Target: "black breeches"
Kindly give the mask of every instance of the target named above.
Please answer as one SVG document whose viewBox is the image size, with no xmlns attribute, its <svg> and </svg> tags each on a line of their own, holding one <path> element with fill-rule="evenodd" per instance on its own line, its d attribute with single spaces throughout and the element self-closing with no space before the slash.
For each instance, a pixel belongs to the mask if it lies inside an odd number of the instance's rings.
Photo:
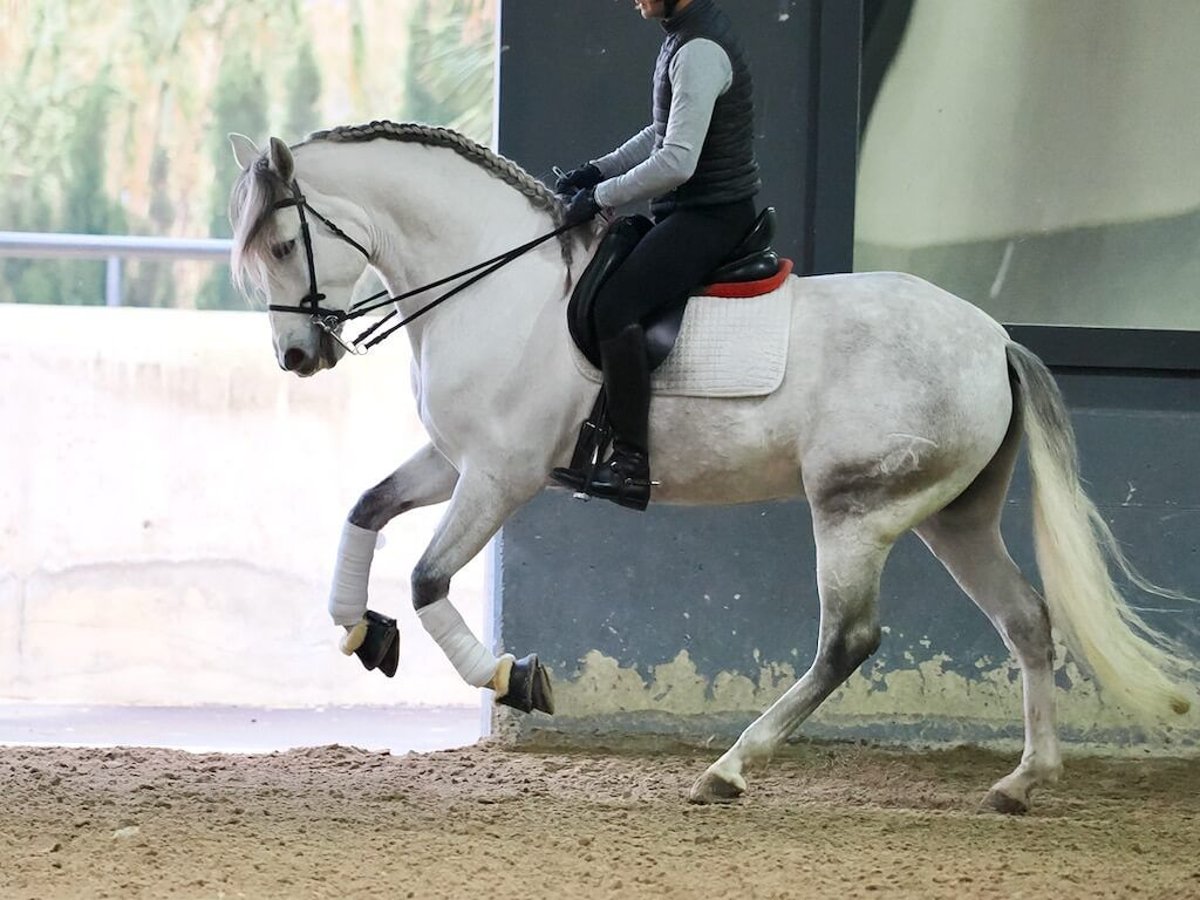
<svg viewBox="0 0 1200 900">
<path fill-rule="evenodd" d="M 756 214 L 754 200 L 746 200 L 718 206 L 686 208 L 675 211 L 655 224 L 623 263 L 608 279 L 600 290 L 595 306 L 595 321 L 598 338 L 603 341 L 613 338 L 627 326 L 644 321 L 649 315 L 681 305 L 696 287 L 731 254 L 753 226 Z"/>
</svg>

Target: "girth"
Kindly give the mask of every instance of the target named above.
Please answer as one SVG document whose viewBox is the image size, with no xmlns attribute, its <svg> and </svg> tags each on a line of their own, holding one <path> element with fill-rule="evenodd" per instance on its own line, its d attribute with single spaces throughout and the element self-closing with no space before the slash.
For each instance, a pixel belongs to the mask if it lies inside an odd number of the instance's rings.
<svg viewBox="0 0 1200 900">
<path fill-rule="evenodd" d="M 594 306 L 601 287 L 653 226 L 647 216 L 635 215 L 615 219 L 602 237 L 596 252 L 575 288 L 568 307 L 568 322 L 570 333 L 577 347 L 594 366 L 600 368 L 600 356 L 594 321 Z M 727 292 L 717 289 L 726 285 L 745 285 L 770 279 L 791 270 L 790 262 L 779 258 L 771 246 L 775 230 L 776 212 L 772 206 L 761 212 L 747 235 L 730 256 L 691 293 L 713 292 L 733 296 L 745 295 L 735 290 Z M 651 371 L 660 365 L 670 353 L 678 336 L 687 302 L 651 316 L 642 322 Z"/>
</svg>

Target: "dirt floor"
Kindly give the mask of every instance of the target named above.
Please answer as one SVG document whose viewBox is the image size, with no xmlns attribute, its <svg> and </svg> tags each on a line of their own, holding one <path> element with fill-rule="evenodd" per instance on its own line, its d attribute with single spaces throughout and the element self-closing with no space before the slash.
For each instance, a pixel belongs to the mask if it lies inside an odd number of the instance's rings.
<svg viewBox="0 0 1200 900">
<path fill-rule="evenodd" d="M 133 749 L 0 748 L 0 897 L 10 900 L 76 897 L 319 898 L 630 898 L 893 898 L 1200 898 L 1200 760 L 1069 759 L 1061 786 L 1036 796 L 1034 811 L 1019 819 L 974 811 L 984 791 L 1016 761 L 972 748 L 914 754 L 852 745 L 798 745 L 751 780 L 751 793 L 733 805 L 700 808 L 684 802 L 685 789 L 715 754 L 691 751 L 624 754 L 553 750 L 517 752 L 483 744 L 459 750 L 398 757 L 337 746 L 253 756 Z"/>
</svg>

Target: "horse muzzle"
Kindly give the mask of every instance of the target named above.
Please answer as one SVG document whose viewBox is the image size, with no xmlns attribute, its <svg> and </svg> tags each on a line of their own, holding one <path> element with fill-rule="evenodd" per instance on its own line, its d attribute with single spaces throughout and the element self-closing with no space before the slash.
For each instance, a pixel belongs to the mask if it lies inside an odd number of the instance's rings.
<svg viewBox="0 0 1200 900">
<path fill-rule="evenodd" d="M 321 331 L 314 344 L 310 349 L 300 345 L 289 346 L 279 357 L 279 365 L 283 370 L 292 372 L 301 377 L 308 377 L 323 369 L 329 369 L 336 365 L 344 351 L 328 332 Z"/>
<path fill-rule="evenodd" d="M 319 355 L 313 355 L 298 347 L 291 347 L 284 352 L 280 360 L 280 367 L 286 371 L 292 372 L 302 377 L 306 377 L 315 373 L 320 367 Z"/>
</svg>

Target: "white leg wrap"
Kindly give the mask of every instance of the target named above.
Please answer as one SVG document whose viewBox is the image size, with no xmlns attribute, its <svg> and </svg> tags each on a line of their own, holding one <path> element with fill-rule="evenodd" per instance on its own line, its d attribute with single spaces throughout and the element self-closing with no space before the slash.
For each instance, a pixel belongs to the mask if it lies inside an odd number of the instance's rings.
<svg viewBox="0 0 1200 900">
<path fill-rule="evenodd" d="M 483 687 L 493 678 L 499 660 L 478 641 L 466 625 L 460 614 L 445 597 L 417 611 L 423 626 L 438 644 L 465 682 L 476 687 Z"/>
<path fill-rule="evenodd" d="M 339 547 L 328 608 L 335 624 L 350 627 L 361 620 L 367 609 L 369 573 L 379 533 L 358 527 L 347 520 L 344 527 Z"/>
</svg>

